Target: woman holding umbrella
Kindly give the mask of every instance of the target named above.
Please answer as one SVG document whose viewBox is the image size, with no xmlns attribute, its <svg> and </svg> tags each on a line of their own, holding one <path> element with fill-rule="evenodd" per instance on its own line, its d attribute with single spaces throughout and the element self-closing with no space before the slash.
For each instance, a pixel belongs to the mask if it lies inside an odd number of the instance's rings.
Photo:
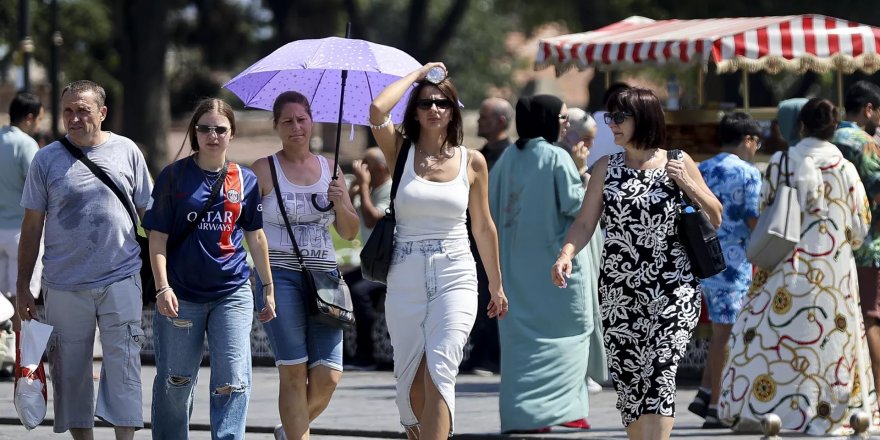
<svg viewBox="0 0 880 440">
<path fill-rule="evenodd" d="M 279 411 L 286 438 L 298 439 L 308 435 L 309 425 L 327 406 L 342 374 L 342 329 L 309 319 L 301 267 L 279 206 L 277 192 L 281 193 L 287 217 L 293 229 L 306 268 L 311 271 L 338 271 L 334 249 L 329 229 L 332 224 L 343 239 L 352 240 L 358 234 L 359 220 L 350 200 L 344 179 L 332 179 L 333 170 L 339 165 L 309 151 L 313 120 L 309 100 L 297 91 L 286 91 L 277 97 L 273 106 L 273 125 L 281 141 L 282 149 L 273 155 L 256 161 L 253 165 L 263 199 L 263 220 L 269 247 L 269 261 L 276 290 L 277 318 L 264 325 L 280 373 Z M 277 173 L 278 191 L 273 181 L 272 164 Z M 257 280 L 258 289 L 267 281 L 261 275 Z"/>
<path fill-rule="evenodd" d="M 405 155 L 404 168 L 395 201 L 396 226 L 394 256 L 387 280 L 386 317 L 394 353 L 394 369 L 397 380 L 397 403 L 402 423 L 410 439 L 446 439 L 453 430 L 455 380 L 463 350 L 477 313 L 477 285 L 475 263 L 470 250 L 465 220 L 469 210 L 474 236 L 488 274 L 491 299 L 487 312 L 490 317 L 503 317 L 508 309 L 500 276 L 497 233 L 488 208 L 488 169 L 484 156 L 462 146 L 462 119 L 455 87 L 447 77 L 443 63 L 429 63 L 391 84 L 374 100 L 370 108 L 371 129 L 389 164 L 396 167 L 398 154 Z M 415 82 L 399 130 L 395 129 L 390 112 Z"/>
</svg>

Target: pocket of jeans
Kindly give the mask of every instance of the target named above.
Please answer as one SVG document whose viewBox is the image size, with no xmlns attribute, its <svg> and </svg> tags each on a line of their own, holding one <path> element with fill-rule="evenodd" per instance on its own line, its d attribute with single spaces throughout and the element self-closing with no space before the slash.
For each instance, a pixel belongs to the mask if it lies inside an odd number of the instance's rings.
<svg viewBox="0 0 880 440">
<path fill-rule="evenodd" d="M 126 356 L 124 368 L 125 373 L 124 378 L 125 383 L 130 384 L 141 384 L 141 378 L 140 352 L 146 340 L 145 332 L 140 326 L 129 324 L 128 329 L 125 335 L 126 339 Z"/>
<path fill-rule="evenodd" d="M 464 261 L 473 260 L 473 256 L 469 247 L 455 247 L 457 248 L 448 249 L 445 253 L 448 259 L 452 261 Z"/>
<path fill-rule="evenodd" d="M 393 250 L 391 265 L 396 265 L 404 262 L 407 254 L 403 246 L 396 246 Z"/>
</svg>

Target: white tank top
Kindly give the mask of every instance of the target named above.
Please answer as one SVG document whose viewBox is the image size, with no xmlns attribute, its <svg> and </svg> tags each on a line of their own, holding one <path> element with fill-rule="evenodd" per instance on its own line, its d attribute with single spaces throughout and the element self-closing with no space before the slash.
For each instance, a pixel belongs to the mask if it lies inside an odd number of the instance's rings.
<svg viewBox="0 0 880 440">
<path fill-rule="evenodd" d="M 335 213 L 333 209 L 323 212 L 316 208 L 311 195 L 317 195 L 316 200 L 318 206 L 327 208 L 329 201 L 326 192 L 331 179 L 328 162 L 323 156 L 317 155 L 321 168 L 321 176 L 315 183 L 305 186 L 293 184 L 286 177 L 276 156 L 272 156 L 277 172 L 279 188 L 285 204 L 285 209 L 299 248 L 303 255 L 306 266 L 311 270 L 328 271 L 336 268 L 336 258 L 333 244 L 329 229 L 335 220 Z M 279 208 L 274 190 L 262 198 L 262 203 L 264 224 L 263 229 L 268 240 L 270 266 L 300 271 L 300 266 Z"/>
<path fill-rule="evenodd" d="M 400 242 L 408 242 L 431 239 L 467 239 L 466 218 L 469 196 L 469 184 L 467 168 L 467 148 L 459 145 L 460 157 L 460 170 L 455 178 L 447 182 L 433 182 L 420 177 L 415 173 L 413 164 L 416 145 L 412 144 L 407 157 L 395 201 L 396 226 L 395 239 Z"/>
</svg>

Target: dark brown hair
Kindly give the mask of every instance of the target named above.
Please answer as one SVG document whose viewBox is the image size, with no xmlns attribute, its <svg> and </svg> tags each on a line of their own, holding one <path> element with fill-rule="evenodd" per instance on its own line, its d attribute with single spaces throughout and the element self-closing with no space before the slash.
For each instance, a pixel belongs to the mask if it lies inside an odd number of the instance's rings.
<svg viewBox="0 0 880 440">
<path fill-rule="evenodd" d="M 631 141 L 636 149 L 646 149 L 658 147 L 665 147 L 667 142 L 665 119 L 660 100 L 651 90 L 639 87 L 624 89 L 611 96 L 608 103 L 608 113 L 620 111 L 631 113 L 634 121 L 634 130 Z"/>
<path fill-rule="evenodd" d="M 275 100 L 273 104 L 273 127 L 276 127 L 282 111 L 285 105 L 290 103 L 299 104 L 303 106 L 309 116 L 310 119 L 313 119 L 310 104 L 308 98 L 296 91 L 287 91 L 280 94 Z"/>
<path fill-rule="evenodd" d="M 422 89 L 429 87 L 434 87 L 438 89 L 444 97 L 452 101 L 452 106 L 450 110 L 452 112 L 450 122 L 448 126 L 444 145 L 455 146 L 461 145 L 463 138 L 463 122 L 457 91 L 454 85 L 448 77 L 436 85 L 428 81 L 424 80 L 417 82 L 415 87 L 411 93 L 407 104 L 400 130 L 402 134 L 414 142 L 418 142 L 421 128 L 421 125 L 417 118 L 417 104 Z"/>
<path fill-rule="evenodd" d="M 230 105 L 221 99 L 215 98 L 204 98 L 198 103 L 188 124 L 186 135 L 176 157 L 180 157 L 188 137 L 192 151 L 197 152 L 199 148 L 195 127 L 202 115 L 214 111 L 227 118 L 230 123 L 230 136 L 235 134 L 236 128 L 234 113 Z"/>
<path fill-rule="evenodd" d="M 799 116 L 799 120 L 802 126 L 803 137 L 812 137 L 827 141 L 833 137 L 838 124 L 838 110 L 828 99 L 814 98 L 807 102 L 801 110 Z"/>
</svg>

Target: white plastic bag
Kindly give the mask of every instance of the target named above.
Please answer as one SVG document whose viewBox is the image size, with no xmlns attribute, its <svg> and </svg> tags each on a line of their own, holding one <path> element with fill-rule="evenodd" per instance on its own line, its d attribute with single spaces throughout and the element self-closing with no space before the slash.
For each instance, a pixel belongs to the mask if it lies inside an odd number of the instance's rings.
<svg viewBox="0 0 880 440">
<path fill-rule="evenodd" d="M 16 354 L 15 377 L 14 404 L 17 413 L 23 425 L 29 430 L 33 429 L 41 423 L 45 417 L 47 409 L 47 394 L 46 379 L 42 359 L 43 354 L 52 331 L 53 327 L 34 320 L 24 320 L 16 340 Z"/>
</svg>

